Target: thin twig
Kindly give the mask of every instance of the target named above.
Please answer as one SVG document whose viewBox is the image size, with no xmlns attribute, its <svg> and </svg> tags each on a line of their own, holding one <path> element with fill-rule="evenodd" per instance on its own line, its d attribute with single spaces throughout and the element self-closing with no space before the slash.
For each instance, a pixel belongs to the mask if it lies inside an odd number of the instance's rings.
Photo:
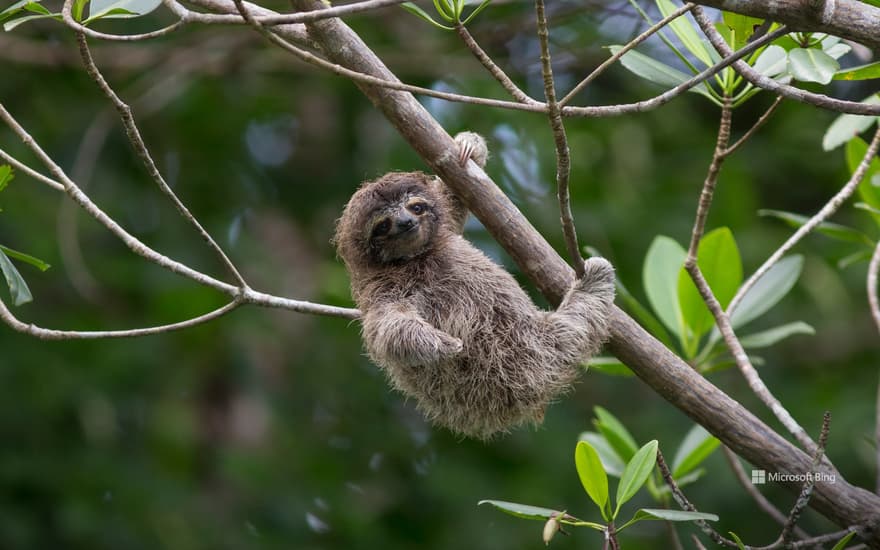
<svg viewBox="0 0 880 550">
<path fill-rule="evenodd" d="M 228 256 L 171 189 L 157 168 L 136 124 L 131 108 L 115 92 L 100 72 L 93 59 L 85 37 L 82 33 L 77 33 L 77 39 L 81 56 L 87 72 L 92 78 L 102 92 L 111 102 L 119 113 L 129 141 L 138 157 L 142 160 L 148 173 L 163 193 L 171 200 L 178 212 L 186 221 L 192 225 L 206 243 L 213 251 L 231 274 L 241 288 L 247 288 L 248 284 Z"/>
<path fill-rule="evenodd" d="M 254 19 L 265 26 L 271 26 L 297 24 L 316 21 L 329 18 L 334 18 L 357 13 L 369 11 L 400 4 L 412 0 L 367 0 L 365 1 L 324 8 L 319 10 L 286 14 L 260 15 L 254 15 Z M 175 8 L 170 8 L 178 15 L 188 22 L 196 22 L 206 24 L 224 24 L 228 25 L 243 24 L 249 24 L 241 15 L 231 15 L 200 13 L 189 11 L 184 12 Z M 248 11 L 252 11 L 257 5 L 248 3 Z M 172 2 L 179 5 L 175 0 L 169 0 Z M 170 2 L 166 0 L 166 6 Z"/>
<path fill-rule="evenodd" d="M 516 85 L 510 78 L 491 58 L 479 45 L 463 23 L 458 22 L 455 26 L 456 31 L 466 46 L 474 56 L 514 99 L 521 103 L 530 104 L 541 104 L 529 96 Z"/>
<path fill-rule="evenodd" d="M 802 239 L 837 211 L 840 207 L 855 191 L 867 172 L 871 162 L 880 147 L 880 127 L 874 135 L 862 160 L 846 184 L 806 223 L 797 229 L 795 233 L 769 257 L 739 289 L 727 308 L 727 314 L 731 315 L 751 288 L 787 253 Z"/>
<path fill-rule="evenodd" d="M 241 302 L 268 307 L 281 308 L 297 312 L 338 317 L 349 319 L 357 319 L 360 315 L 359 310 L 289 299 L 231 285 L 174 260 L 154 250 L 129 233 L 95 204 L 42 148 L 6 109 L 0 102 L 0 118 L 22 141 L 46 167 L 49 171 L 65 188 L 65 192 L 91 216 L 118 238 L 134 253 L 153 263 L 205 286 L 215 289 L 233 297 L 240 297 Z"/>
<path fill-rule="evenodd" d="M 74 19 L 71 12 L 72 10 L 73 0 L 65 0 L 61 11 L 62 19 L 67 26 L 78 32 L 93 38 L 110 41 L 114 41 L 131 42 L 149 40 L 170 34 L 182 28 L 186 23 L 185 19 L 181 19 L 172 24 L 160 29 L 146 33 L 131 35 L 119 35 L 100 32 L 92 29 L 82 24 Z"/>
<path fill-rule="evenodd" d="M 787 517 L 758 490 L 749 477 L 739 460 L 738 456 L 726 446 L 722 444 L 721 448 L 725 458 L 734 474 L 735 477 L 747 494 L 753 499 L 760 509 L 775 521 L 781 525 L 785 525 Z M 799 527 L 795 527 L 795 533 L 802 539 L 807 539 L 812 536 Z"/>
<path fill-rule="evenodd" d="M 816 450 L 813 457 L 810 471 L 807 473 L 805 482 L 796 502 L 789 514 L 788 518 L 779 537 L 781 544 L 786 545 L 790 542 L 793 534 L 793 530 L 797 523 L 801 514 L 808 504 L 812 494 L 819 473 L 818 468 L 822 460 L 824 454 L 829 432 L 830 420 L 830 412 L 826 411 L 823 416 L 823 421 Z"/>
<path fill-rule="evenodd" d="M 540 46 L 540 55 L 545 95 L 547 101 L 549 122 L 553 133 L 556 152 L 556 171 L 557 193 L 559 204 L 562 228 L 571 263 L 577 277 L 582 278 L 585 273 L 584 262 L 580 252 L 571 208 L 569 182 L 570 178 L 570 152 L 564 126 L 557 101 L 549 47 L 549 34 L 545 11 L 544 0 L 535 0 L 537 28 Z"/>
<path fill-rule="evenodd" d="M 841 100 L 821 94 L 812 93 L 802 89 L 780 83 L 763 75 L 745 62 L 738 61 L 733 64 L 733 68 L 748 81 L 758 87 L 793 100 L 806 103 L 837 112 L 843 113 L 880 116 L 880 105 L 872 105 L 863 103 Z M 722 36 L 715 28 L 712 21 L 699 6 L 693 8 L 692 13 L 699 26 L 722 58 L 729 56 L 733 52 Z"/>
<path fill-rule="evenodd" d="M 696 5 L 692 3 L 686 3 L 685 5 L 677 9 L 669 15 L 665 17 L 622 47 L 618 52 L 614 54 L 598 66 L 559 101 L 560 108 L 567 105 L 574 97 L 608 68 L 624 55 L 661 29 L 675 19 L 690 11 Z"/>
<path fill-rule="evenodd" d="M 15 330 L 42 340 L 71 340 L 94 339 L 126 338 L 152 335 L 170 332 L 192 327 L 202 324 L 222 316 L 240 306 L 241 301 L 233 301 L 206 314 L 176 323 L 150 327 L 127 330 L 103 331 L 78 331 L 58 330 L 42 328 L 32 324 L 26 324 L 17 319 L 9 310 L 4 302 L 0 298 L 0 319 Z"/>
<path fill-rule="evenodd" d="M 729 156 L 737 150 L 763 126 L 768 121 L 770 117 L 776 110 L 783 100 L 783 96 L 778 96 L 774 101 L 755 123 L 734 143 L 727 148 L 724 152 L 725 156 Z"/>
<path fill-rule="evenodd" d="M 19 171 L 57 190 L 63 191 L 64 187 L 61 183 L 40 173 L 14 158 L 5 151 L 0 148 L 0 157 Z"/>
</svg>

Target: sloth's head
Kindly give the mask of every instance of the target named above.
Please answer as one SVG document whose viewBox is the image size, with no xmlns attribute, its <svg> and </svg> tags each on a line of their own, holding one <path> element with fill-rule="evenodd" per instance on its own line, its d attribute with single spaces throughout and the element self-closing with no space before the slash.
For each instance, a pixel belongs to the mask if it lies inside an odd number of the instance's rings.
<svg viewBox="0 0 880 550">
<path fill-rule="evenodd" d="M 445 213 L 446 205 L 443 198 L 433 191 L 430 177 L 420 172 L 389 173 L 374 181 L 365 182 L 351 198 L 338 222 L 334 241 L 340 256 L 349 267 L 395 265 L 420 257 L 431 250 Z"/>
</svg>

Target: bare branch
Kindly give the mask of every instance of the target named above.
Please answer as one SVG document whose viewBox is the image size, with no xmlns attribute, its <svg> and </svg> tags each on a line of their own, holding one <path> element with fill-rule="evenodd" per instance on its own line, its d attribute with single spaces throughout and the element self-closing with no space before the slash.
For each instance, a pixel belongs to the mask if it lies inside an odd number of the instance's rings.
<svg viewBox="0 0 880 550">
<path fill-rule="evenodd" d="M 241 288 L 246 288 L 248 285 L 233 263 L 219 245 L 191 213 L 169 186 L 159 171 L 143 139 L 137 126 L 131 108 L 115 92 L 100 72 L 91 55 L 85 36 L 81 33 L 76 33 L 81 56 L 87 72 L 102 92 L 111 102 L 119 113 L 129 141 L 136 153 L 143 163 L 148 173 L 160 189 L 172 202 L 180 215 L 193 227 L 226 267 Z"/>
<path fill-rule="evenodd" d="M 455 24 L 455 29 L 466 46 L 470 50 L 474 56 L 514 99 L 521 103 L 530 104 L 541 104 L 529 96 L 518 87 L 510 78 L 491 58 L 479 45 L 465 26 L 459 22 Z"/>
<path fill-rule="evenodd" d="M 5 151 L 0 148 L 0 157 L 21 172 L 57 190 L 63 191 L 64 187 L 61 183 L 40 173 L 14 158 Z"/>
<path fill-rule="evenodd" d="M 741 287 L 728 306 L 726 314 L 731 315 L 746 294 L 770 269 L 774 265 L 802 239 L 837 211 L 844 202 L 854 193 L 867 171 L 880 146 L 880 128 L 878 128 L 863 158 L 851 177 L 843 187 L 806 223 L 797 229 L 795 233 L 769 257 Z"/>
<path fill-rule="evenodd" d="M 802 489 L 795 504 L 790 512 L 779 538 L 779 542 L 783 545 L 789 543 L 792 537 L 794 527 L 796 526 L 801 514 L 808 504 L 817 480 L 818 468 L 822 460 L 824 454 L 829 432 L 830 418 L 830 412 L 826 411 L 823 416 L 823 421 L 817 447 L 813 457 L 812 466 L 808 472 Z"/>
<path fill-rule="evenodd" d="M 103 40 L 129 42 L 148 40 L 167 35 L 172 33 L 183 27 L 187 21 L 181 19 L 170 25 L 158 30 L 136 35 L 122 35 L 110 34 L 97 31 L 83 25 L 74 19 L 71 12 L 73 3 L 73 0 L 65 0 L 62 9 L 62 18 L 66 25 L 71 28 L 90 37 Z"/>
<path fill-rule="evenodd" d="M 739 61 L 733 63 L 733 68 L 752 84 L 758 87 L 772 92 L 790 99 L 843 113 L 880 116 L 880 105 L 874 105 L 837 99 L 821 94 L 812 93 L 789 85 L 782 84 L 761 74 L 745 62 Z M 733 52 L 715 28 L 711 20 L 700 7 L 696 7 L 691 11 L 696 21 L 716 50 L 723 57 L 727 57 Z"/>
<path fill-rule="evenodd" d="M 545 12 L 544 0 L 535 0 L 537 27 L 540 46 L 540 56 L 545 95 L 547 101 L 549 122 L 553 133 L 556 153 L 556 180 L 561 222 L 566 245 L 572 266 L 578 279 L 585 275 L 584 261 L 581 255 L 571 209 L 569 182 L 570 178 L 570 152 L 564 126 L 557 101 L 549 46 L 549 34 Z"/>
<path fill-rule="evenodd" d="M 48 329 L 21 322 L 11 313 L 4 302 L 0 298 L 0 319 L 15 330 L 42 340 L 72 340 L 95 339 L 125 338 L 152 335 L 175 331 L 200 325 L 224 315 L 241 305 L 241 301 L 233 301 L 206 314 L 176 323 L 151 327 L 127 330 L 107 331 L 72 331 Z"/>
<path fill-rule="evenodd" d="M 364 1 L 324 8 L 310 12 L 302 12 L 289 14 L 255 15 L 253 19 L 265 26 L 288 25 L 315 21 L 328 18 L 341 17 L 347 15 L 375 10 L 382 8 L 401 4 L 411 0 L 366 0 Z M 185 9 L 175 0 L 165 0 L 166 5 L 172 3 L 176 6 L 172 10 L 185 21 L 206 24 L 221 24 L 232 25 L 249 23 L 239 15 L 228 15 L 192 12 Z M 247 2 L 247 10 L 256 13 L 255 9 L 262 9 L 258 5 Z"/>
</svg>

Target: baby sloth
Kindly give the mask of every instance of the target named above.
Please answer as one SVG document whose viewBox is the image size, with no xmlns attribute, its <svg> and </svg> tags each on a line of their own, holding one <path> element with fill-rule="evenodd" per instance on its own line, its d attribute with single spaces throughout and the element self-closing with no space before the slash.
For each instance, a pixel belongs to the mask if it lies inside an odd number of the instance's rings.
<svg viewBox="0 0 880 550">
<path fill-rule="evenodd" d="M 393 387 L 416 399 L 419 408 L 432 421 L 459 434 L 484 439 L 524 422 L 540 423 L 547 405 L 570 387 L 578 373 L 578 365 L 596 353 L 608 335 L 608 317 L 614 294 L 613 268 L 605 259 L 595 258 L 585 261 L 586 276 L 574 283 L 556 312 L 540 311 L 511 275 L 460 236 L 467 211 L 440 179 L 420 172 L 392 173 L 362 184 L 351 198 L 338 221 L 334 241 L 350 275 L 353 297 L 362 312 L 362 333 L 367 353 L 387 374 Z M 472 159 L 483 167 L 488 155 L 484 139 L 467 131 L 456 136 L 462 162 Z"/>
</svg>

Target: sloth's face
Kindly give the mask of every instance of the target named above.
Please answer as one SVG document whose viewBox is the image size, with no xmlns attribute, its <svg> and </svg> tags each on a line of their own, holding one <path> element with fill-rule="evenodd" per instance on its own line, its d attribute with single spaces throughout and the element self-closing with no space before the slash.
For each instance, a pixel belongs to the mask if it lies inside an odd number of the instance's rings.
<svg viewBox="0 0 880 550">
<path fill-rule="evenodd" d="M 409 260 L 418 256 L 427 250 L 435 232 L 437 218 L 433 201 L 423 195 L 415 193 L 407 193 L 397 200 L 374 211 L 368 226 L 369 235 L 368 240 L 372 256 L 380 263 L 394 263 Z"/>
</svg>

